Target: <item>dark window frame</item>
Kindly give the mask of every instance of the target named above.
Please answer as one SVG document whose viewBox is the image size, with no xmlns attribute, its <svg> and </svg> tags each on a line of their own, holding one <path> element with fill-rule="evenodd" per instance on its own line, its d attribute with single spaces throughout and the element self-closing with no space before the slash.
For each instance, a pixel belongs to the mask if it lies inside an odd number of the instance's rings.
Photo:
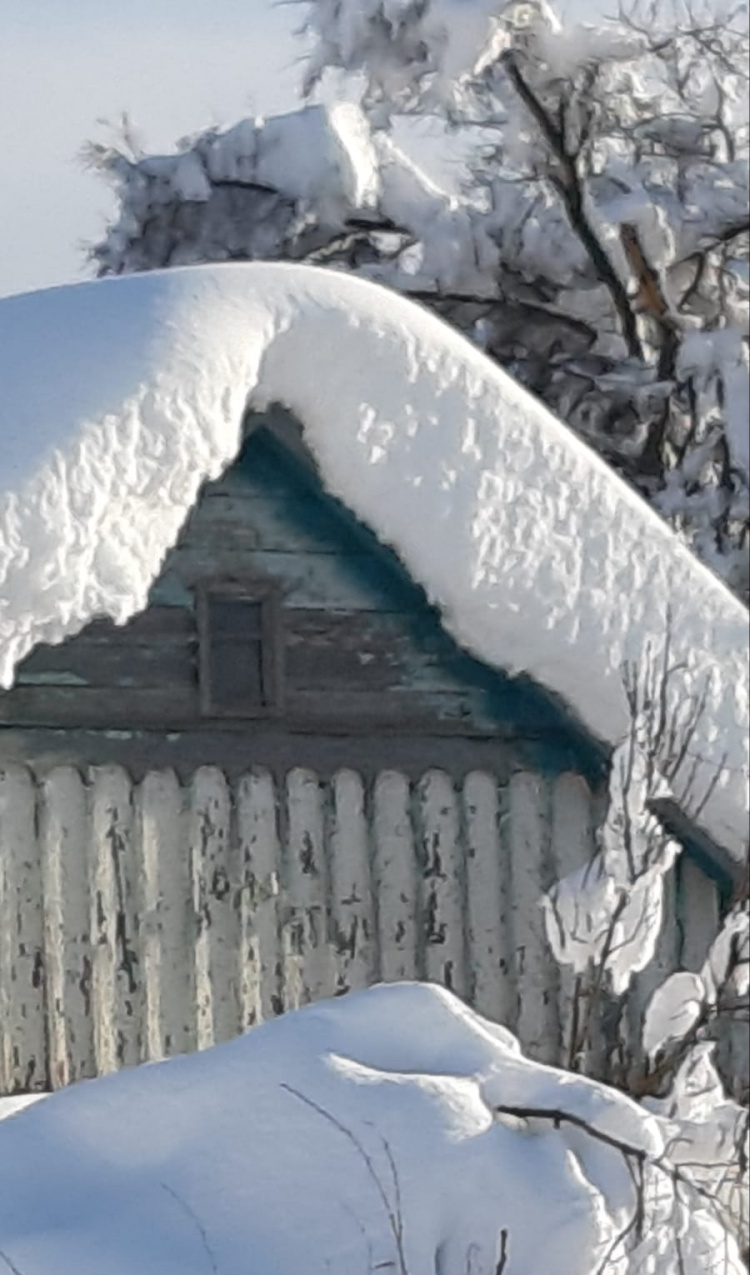
<svg viewBox="0 0 750 1275">
<path fill-rule="evenodd" d="M 275 585 L 255 580 L 236 580 L 211 579 L 197 584 L 195 588 L 198 641 L 198 680 L 200 717 L 204 719 L 258 720 L 278 716 L 283 706 L 282 636 L 280 594 Z M 242 704 L 234 707 L 230 704 L 216 702 L 211 669 L 212 642 L 217 641 L 212 631 L 210 607 L 212 598 L 234 600 L 260 606 L 260 637 L 251 639 L 260 643 L 262 697 L 256 705 Z M 235 643 L 241 647 L 241 637 Z"/>
</svg>

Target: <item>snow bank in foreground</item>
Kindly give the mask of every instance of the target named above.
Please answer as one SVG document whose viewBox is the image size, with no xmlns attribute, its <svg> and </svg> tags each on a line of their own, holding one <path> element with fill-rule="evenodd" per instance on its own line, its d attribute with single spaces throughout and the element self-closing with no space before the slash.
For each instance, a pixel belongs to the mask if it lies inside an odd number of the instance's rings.
<svg viewBox="0 0 750 1275">
<path fill-rule="evenodd" d="M 614 743 L 628 727 L 620 670 L 624 659 L 641 660 L 646 643 L 660 644 L 670 608 L 675 704 L 705 693 L 705 708 L 694 745 L 683 771 L 695 775 L 693 798 L 701 799 L 723 755 L 728 767 L 701 814 L 709 833 L 739 858 L 745 842 L 748 703 L 746 611 L 611 470 L 543 407 L 464 339 L 418 306 L 366 282 L 301 266 L 249 264 L 190 268 L 79 285 L 3 300 L 0 310 L 0 683 L 9 685 L 14 665 L 39 641 L 58 641 L 101 612 L 123 621 L 139 608 L 204 479 L 216 477 L 238 453 L 244 408 L 280 401 L 299 416 L 328 486 L 399 553 L 408 569 L 441 608 L 447 628 L 478 657 L 513 673 L 527 672 L 561 698 L 596 736 Z"/>
<path fill-rule="evenodd" d="M 0 1097 L 0 1121 L 20 1112 L 27 1107 L 40 1100 L 45 1095 L 39 1094 L 26 1094 L 22 1095 Z"/>
<path fill-rule="evenodd" d="M 0 1125 L 0 1249 L 24 1275 L 240 1275 L 368 1275 L 377 1270 L 416 1275 L 493 1275 L 505 1251 L 504 1275 L 590 1275 L 634 1214 L 633 1176 L 619 1152 L 576 1127 L 493 1115 L 495 1105 L 565 1110 L 650 1157 L 660 1155 L 661 1122 L 615 1091 L 525 1060 L 511 1034 L 475 1015 L 448 992 L 425 984 L 382 986 L 295 1012 L 203 1054 L 142 1067 L 70 1088 Z M 670 1272 L 672 1205 L 687 1228 L 680 1241 L 685 1275 L 703 1275 L 706 1245 L 718 1243 L 698 1200 L 691 1217 L 671 1196 L 669 1176 L 659 1172 L 661 1235 L 647 1201 L 645 1221 L 655 1227 L 629 1263 L 610 1262 L 611 1275 L 649 1271 L 646 1250 Z M 742 1271 L 731 1260 L 721 1272 Z"/>
</svg>

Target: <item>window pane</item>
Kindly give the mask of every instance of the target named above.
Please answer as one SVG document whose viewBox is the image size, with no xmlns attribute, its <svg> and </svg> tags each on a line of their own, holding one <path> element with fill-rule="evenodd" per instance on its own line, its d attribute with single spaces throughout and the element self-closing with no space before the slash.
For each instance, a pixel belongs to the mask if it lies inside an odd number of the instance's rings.
<svg viewBox="0 0 750 1275">
<path fill-rule="evenodd" d="M 260 640 L 252 639 L 241 642 L 222 640 L 212 635 L 209 656 L 209 698 L 212 711 L 240 714 L 244 711 L 253 711 L 264 705 L 262 666 L 262 646 Z"/>
<path fill-rule="evenodd" d="M 262 602 L 229 595 L 208 594 L 206 599 L 208 627 L 212 639 L 232 638 L 238 640 L 262 637 Z"/>
</svg>

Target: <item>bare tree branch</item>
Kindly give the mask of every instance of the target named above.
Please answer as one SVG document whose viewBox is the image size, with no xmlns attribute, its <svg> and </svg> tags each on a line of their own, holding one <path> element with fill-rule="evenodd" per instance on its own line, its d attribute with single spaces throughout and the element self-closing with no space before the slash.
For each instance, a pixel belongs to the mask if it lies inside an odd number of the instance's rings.
<svg viewBox="0 0 750 1275">
<path fill-rule="evenodd" d="M 599 277 L 609 290 L 619 317 L 631 356 L 642 359 L 644 353 L 635 318 L 627 292 L 597 236 L 585 212 L 584 195 L 574 158 L 567 152 L 564 135 L 559 125 L 554 123 L 522 73 L 515 53 L 510 51 L 503 55 L 502 62 L 518 94 L 533 116 L 558 163 L 559 169 L 552 179 L 564 202 L 572 227 L 590 256 Z"/>
</svg>

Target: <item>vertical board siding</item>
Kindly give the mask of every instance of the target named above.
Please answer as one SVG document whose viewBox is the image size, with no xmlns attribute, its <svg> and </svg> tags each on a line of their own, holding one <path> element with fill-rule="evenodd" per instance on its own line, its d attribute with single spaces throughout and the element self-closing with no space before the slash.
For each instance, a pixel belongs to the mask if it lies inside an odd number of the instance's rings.
<svg viewBox="0 0 750 1275">
<path fill-rule="evenodd" d="M 140 951 L 140 919 L 143 911 L 133 841 L 133 788 L 126 772 L 119 767 L 106 767 L 92 773 L 89 831 L 89 860 L 91 876 L 92 996 L 96 1066 L 99 1075 L 136 1063 L 144 1056 L 141 1036 L 143 1024 L 143 981 L 138 968 Z"/>
<path fill-rule="evenodd" d="M 239 882 L 230 847 L 230 822 L 231 798 L 225 776 L 214 767 L 202 767 L 194 774 L 190 794 L 189 843 L 195 931 L 196 1029 L 198 1049 L 232 1039 L 240 1029 L 238 974 L 235 957 L 239 943 L 238 913 L 235 903 Z"/>
<path fill-rule="evenodd" d="M 378 911 L 379 977 L 385 982 L 413 979 L 419 976 L 417 965 L 417 875 L 414 835 L 410 809 L 409 781 L 401 774 L 392 771 L 380 773 L 374 784 L 373 797 L 374 869 L 375 895 Z"/>
<path fill-rule="evenodd" d="M 700 970 L 720 926 L 719 900 L 718 891 L 706 891 L 706 876 L 693 860 L 685 859 L 678 862 L 677 886 L 679 905 L 680 952 L 682 968 L 695 972 Z"/>
<path fill-rule="evenodd" d="M 547 943 L 540 897 L 552 881 L 586 862 L 592 856 L 597 813 L 585 780 L 572 773 L 550 779 L 520 771 L 503 784 L 490 772 L 470 772 L 462 781 L 433 769 L 414 782 L 397 771 L 383 771 L 370 782 L 349 768 L 326 778 L 300 767 L 280 776 L 258 768 L 231 782 L 218 767 L 202 767 L 183 784 L 171 770 L 151 772 L 137 785 L 120 766 L 90 768 L 88 772 L 62 766 L 37 783 L 22 766 L 0 770 L 0 1093 L 58 1086 L 135 1063 L 207 1047 L 296 1006 L 383 981 L 425 977 L 450 987 L 489 1017 L 515 1030 L 527 1052 L 547 1062 L 568 1060 L 575 981 L 555 963 Z M 703 874 L 686 860 L 668 882 L 667 917 L 654 968 L 637 981 L 625 1011 L 626 1044 L 631 1048 L 654 983 L 679 966 L 699 967 L 718 924 L 718 896 Z M 747 1045 L 730 1028 L 720 1046 L 722 1061 L 747 1086 Z M 604 1069 L 617 1036 L 601 1028 L 588 1064 Z"/>
<path fill-rule="evenodd" d="M 46 1020 L 49 1045 L 48 1064 L 48 1082 L 54 1089 L 96 1073 L 92 992 L 92 947 L 89 873 L 87 860 L 89 820 L 88 791 L 79 773 L 73 767 L 61 767 L 46 777 L 41 786 L 39 810 L 44 910 L 44 954 L 46 977 Z"/>
<path fill-rule="evenodd" d="M 331 921 L 336 963 L 335 992 L 339 994 L 367 987 L 377 980 L 374 901 L 370 865 L 368 821 L 365 806 L 365 788 L 361 777 L 353 771 L 341 770 L 332 780 L 332 820 L 330 836 L 330 893 Z"/>
<path fill-rule="evenodd" d="M 497 781 L 487 773 L 475 772 L 467 775 L 463 788 L 463 797 L 466 856 L 465 861 L 467 888 L 467 925 L 468 967 L 471 980 L 470 999 L 480 1013 L 505 1025 L 511 1021 L 514 994 L 509 975 L 510 963 L 510 947 L 508 927 L 510 885 L 507 859 L 502 850 L 499 837 L 501 805 Z"/>
<path fill-rule="evenodd" d="M 239 881 L 240 945 L 238 952 L 242 1027 L 247 1028 L 279 1014 L 283 1010 L 280 923 L 280 845 L 278 832 L 276 795 L 273 777 L 266 771 L 259 769 L 239 780 L 236 792 L 236 814 L 240 877 Z"/>
<path fill-rule="evenodd" d="M 15 767 L 0 774 L 0 963 L 0 1065 L 0 1092 L 34 1089 L 45 1082 L 44 964 L 43 905 L 40 847 L 36 833 L 36 791 L 30 776 L 23 768 Z"/>
<path fill-rule="evenodd" d="M 427 773 L 417 787 L 418 823 L 419 827 L 420 909 L 421 938 L 424 952 L 424 970 L 426 978 L 449 988 L 461 996 L 467 995 L 466 964 L 464 950 L 465 927 L 464 910 L 464 868 L 465 850 L 460 834 L 460 814 L 452 779 L 443 772 L 433 770 Z"/>
<path fill-rule="evenodd" d="M 553 877 L 560 879 L 582 867 L 591 860 L 595 852 L 594 835 L 594 822 L 591 799 L 585 782 L 579 775 L 567 774 L 559 777 L 553 785 L 551 812 L 551 863 Z M 577 1061 L 573 1055 L 578 1052 L 572 1038 L 576 1028 L 576 1017 L 574 1010 L 577 988 L 577 978 L 569 966 L 561 966 L 556 974 L 558 979 L 561 1033 L 560 1042 L 560 1057 L 568 1066 Z M 601 1062 L 590 1058 L 596 1072 L 601 1073 Z"/>
<path fill-rule="evenodd" d="M 550 831 L 547 807 L 549 795 L 540 776 L 518 772 L 510 781 L 507 827 L 512 899 L 510 918 L 512 974 L 517 996 L 517 1018 L 513 1028 L 532 1054 L 547 1063 L 559 1059 L 561 1037 L 558 1006 L 559 972 L 546 940 L 544 917 L 540 902 L 541 892 L 553 882 L 545 851 Z"/>
<path fill-rule="evenodd" d="M 642 1029 L 646 1010 L 656 988 L 662 984 L 667 976 L 681 966 L 680 937 L 677 914 L 677 896 L 676 871 L 674 867 L 663 877 L 663 920 L 652 960 L 646 968 L 635 976 L 628 993 L 623 1024 L 623 1042 L 620 1053 L 637 1075 L 647 1066 L 647 1058 L 641 1045 Z"/>
<path fill-rule="evenodd" d="M 193 899 L 189 858 L 185 850 L 188 796 L 171 770 L 149 773 L 136 789 L 135 800 L 138 854 L 142 885 L 141 945 L 139 970 L 143 986 L 143 1010 L 145 1018 L 142 1036 L 145 1059 L 154 1060 L 170 1055 L 189 1052 L 198 1046 L 194 1007 L 196 999 L 195 963 L 190 957 L 194 941 Z"/>
<path fill-rule="evenodd" d="M 706 879 L 698 865 L 688 859 L 677 864 L 676 885 L 679 901 L 679 929 L 681 964 L 686 970 L 699 971 L 720 926 L 719 898 L 716 891 L 706 891 Z M 738 1011 L 723 1014 L 718 1031 L 717 1059 L 723 1074 L 735 1077 L 735 1098 L 747 1101 L 750 1080 L 750 1036 L 748 1032 L 747 1006 L 740 1008 L 742 998 L 737 997 Z"/>
<path fill-rule="evenodd" d="M 287 841 L 284 880 L 288 902 L 288 913 L 285 926 L 286 1004 L 294 1007 L 333 995 L 335 988 L 334 961 L 329 938 L 329 877 L 325 843 L 323 794 L 318 776 L 312 771 L 296 768 L 289 773 L 286 780 Z"/>
</svg>

